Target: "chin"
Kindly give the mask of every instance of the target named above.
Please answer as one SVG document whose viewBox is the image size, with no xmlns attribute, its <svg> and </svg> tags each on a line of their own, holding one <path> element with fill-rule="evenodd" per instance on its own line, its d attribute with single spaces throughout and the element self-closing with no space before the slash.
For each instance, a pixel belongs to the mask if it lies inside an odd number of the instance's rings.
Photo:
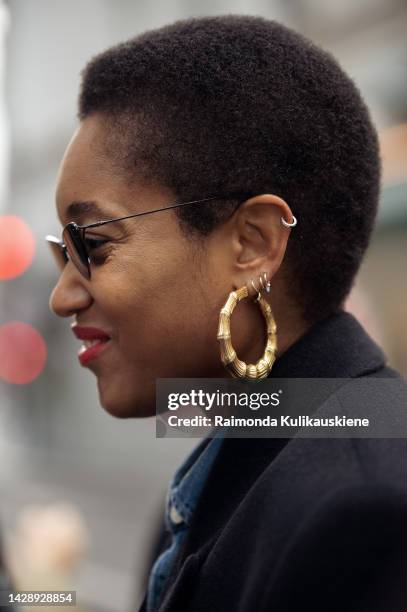
<svg viewBox="0 0 407 612">
<path fill-rule="evenodd" d="M 115 391 L 112 387 L 108 388 L 104 388 L 98 377 L 99 401 L 104 410 L 111 415 L 117 418 L 123 419 L 132 418 L 145 418 L 155 416 L 156 412 L 155 405 L 155 396 L 150 398 L 142 398 L 136 393 L 130 395 L 126 394 L 119 390 Z"/>
</svg>

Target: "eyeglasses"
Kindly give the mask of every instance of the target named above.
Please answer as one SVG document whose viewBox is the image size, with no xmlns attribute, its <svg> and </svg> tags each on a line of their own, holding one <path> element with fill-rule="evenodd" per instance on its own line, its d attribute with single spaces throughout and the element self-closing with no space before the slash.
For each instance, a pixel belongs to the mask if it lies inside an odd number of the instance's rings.
<svg viewBox="0 0 407 612">
<path fill-rule="evenodd" d="M 214 200 L 227 199 L 247 199 L 251 194 L 238 193 L 221 196 L 214 196 L 203 199 L 174 204 L 161 208 L 104 221 L 100 221 L 87 225 L 80 226 L 74 222 L 70 222 L 64 227 L 61 240 L 56 237 L 48 234 L 45 239 L 48 243 L 59 269 L 62 270 L 70 259 L 82 275 L 88 280 L 91 278 L 91 259 L 86 237 L 86 230 L 118 221 L 142 216 L 166 210 L 177 208 L 188 205 L 206 203 Z M 98 242 L 94 240 L 91 242 Z"/>
</svg>

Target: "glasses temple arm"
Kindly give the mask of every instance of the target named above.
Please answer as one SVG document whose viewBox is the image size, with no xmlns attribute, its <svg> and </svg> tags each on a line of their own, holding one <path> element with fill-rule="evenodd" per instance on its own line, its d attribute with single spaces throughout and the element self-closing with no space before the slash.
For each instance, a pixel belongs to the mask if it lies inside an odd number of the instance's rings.
<svg viewBox="0 0 407 612">
<path fill-rule="evenodd" d="M 251 194 L 245 194 L 241 193 L 239 194 L 231 194 L 224 196 L 213 196 L 208 198 L 170 205 L 159 209 L 155 209 L 151 211 L 147 211 L 109 220 L 96 222 L 86 226 L 77 226 L 81 228 L 79 229 L 84 229 L 96 227 L 113 222 L 146 215 L 154 213 L 181 207 L 184 206 L 194 204 L 204 203 L 215 200 L 223 199 L 227 199 L 235 197 L 247 197 Z"/>
</svg>

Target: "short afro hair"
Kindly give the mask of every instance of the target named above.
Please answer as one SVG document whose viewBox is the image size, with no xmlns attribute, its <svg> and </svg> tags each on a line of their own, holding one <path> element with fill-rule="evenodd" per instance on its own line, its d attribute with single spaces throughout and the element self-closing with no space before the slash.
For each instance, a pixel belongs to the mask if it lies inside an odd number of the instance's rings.
<svg viewBox="0 0 407 612">
<path fill-rule="evenodd" d="M 170 188 L 179 202 L 230 193 L 273 193 L 285 199 L 298 219 L 298 226 L 291 233 L 285 259 L 291 295 L 298 304 L 305 320 L 315 322 L 341 309 L 368 244 L 377 211 L 380 171 L 377 136 L 359 91 L 332 56 L 302 36 L 281 24 L 258 17 L 230 15 L 186 20 L 148 32 L 111 48 L 92 59 L 83 71 L 78 114 L 81 121 L 95 112 L 105 113 L 112 121 L 113 138 L 120 142 L 126 170 L 146 176 Z M 176 210 L 182 226 L 193 235 L 204 237 L 233 213 L 240 201 L 234 198 L 197 206 L 187 206 Z"/>
</svg>

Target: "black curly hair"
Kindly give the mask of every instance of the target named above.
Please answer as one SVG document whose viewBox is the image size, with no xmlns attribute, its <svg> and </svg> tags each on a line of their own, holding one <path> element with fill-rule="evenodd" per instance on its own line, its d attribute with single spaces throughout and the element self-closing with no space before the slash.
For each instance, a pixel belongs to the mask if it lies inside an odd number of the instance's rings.
<svg viewBox="0 0 407 612">
<path fill-rule="evenodd" d="M 297 33 L 279 23 L 256 17 L 230 15 L 186 20 L 143 34 L 111 48 L 92 59 L 83 71 L 78 114 L 81 121 L 95 112 L 105 113 L 111 124 L 110 144 L 115 143 L 115 156 L 130 175 L 147 177 L 170 188 L 179 202 L 220 194 L 244 192 L 254 194 L 273 193 L 285 199 L 298 219 L 298 226 L 291 232 L 284 264 L 289 273 L 291 294 L 301 307 L 305 320 L 314 322 L 340 309 L 351 287 L 372 231 L 378 203 L 380 172 L 377 136 L 357 87 L 331 56 Z M 176 209 L 182 226 L 191 236 L 203 238 L 218 224 L 228 218 L 239 204 L 238 198 Z"/>
</svg>

